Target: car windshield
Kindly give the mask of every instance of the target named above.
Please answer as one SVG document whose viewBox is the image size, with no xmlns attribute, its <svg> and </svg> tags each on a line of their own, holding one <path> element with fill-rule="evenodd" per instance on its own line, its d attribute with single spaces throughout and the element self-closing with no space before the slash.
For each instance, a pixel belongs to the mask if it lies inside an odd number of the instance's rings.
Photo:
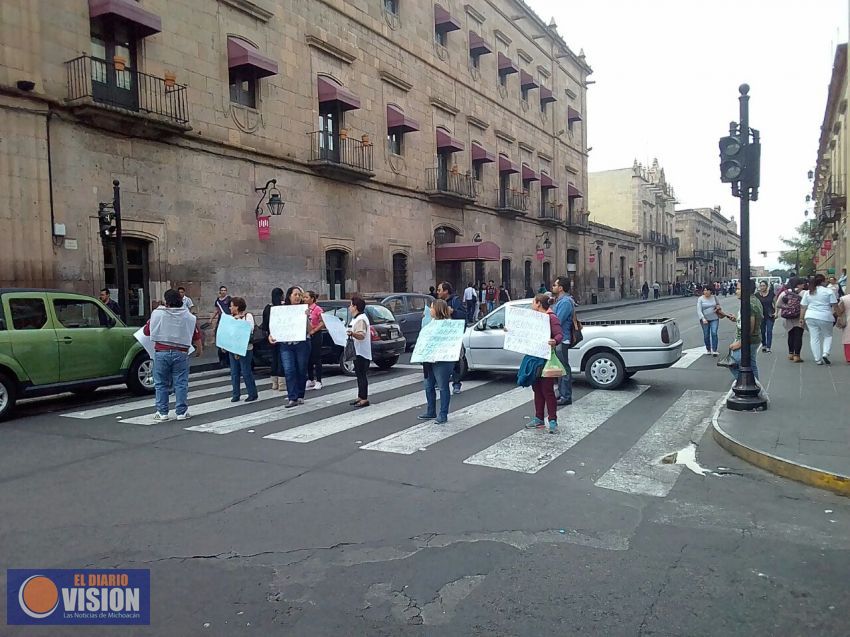
<svg viewBox="0 0 850 637">
<path fill-rule="evenodd" d="M 366 312 L 371 324 L 379 324 L 394 323 L 396 320 L 392 312 L 384 306 L 378 305 L 368 305 L 366 308 Z"/>
</svg>

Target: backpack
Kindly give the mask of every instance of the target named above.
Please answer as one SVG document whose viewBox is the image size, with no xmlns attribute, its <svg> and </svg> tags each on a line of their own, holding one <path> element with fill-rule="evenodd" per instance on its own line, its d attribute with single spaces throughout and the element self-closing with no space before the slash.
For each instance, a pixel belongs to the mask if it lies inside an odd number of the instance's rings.
<svg viewBox="0 0 850 637">
<path fill-rule="evenodd" d="M 786 291 L 783 306 L 780 311 L 781 318 L 790 319 L 795 319 L 800 317 L 801 311 L 801 296 L 795 292 L 791 291 Z"/>
</svg>

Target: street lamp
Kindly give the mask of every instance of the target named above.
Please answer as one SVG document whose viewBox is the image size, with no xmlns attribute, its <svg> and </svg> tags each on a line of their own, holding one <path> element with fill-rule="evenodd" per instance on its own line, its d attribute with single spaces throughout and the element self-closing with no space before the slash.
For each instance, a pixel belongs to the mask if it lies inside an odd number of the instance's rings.
<svg viewBox="0 0 850 637">
<path fill-rule="evenodd" d="M 541 235 L 536 235 L 537 240 L 541 239 L 543 240 L 542 244 L 542 248 L 546 250 L 550 249 L 552 245 L 550 240 L 548 231 L 544 231 Z M 541 249 L 541 245 L 538 241 L 537 248 L 538 250 Z"/>
<path fill-rule="evenodd" d="M 262 206 L 263 202 L 267 197 L 266 208 L 270 216 L 278 216 L 282 214 L 285 203 L 282 199 L 280 191 L 276 187 L 276 179 L 270 179 L 264 187 L 255 188 L 255 192 L 262 192 L 261 196 L 255 208 L 255 216 L 258 218 L 263 215 L 263 211 Z"/>
</svg>

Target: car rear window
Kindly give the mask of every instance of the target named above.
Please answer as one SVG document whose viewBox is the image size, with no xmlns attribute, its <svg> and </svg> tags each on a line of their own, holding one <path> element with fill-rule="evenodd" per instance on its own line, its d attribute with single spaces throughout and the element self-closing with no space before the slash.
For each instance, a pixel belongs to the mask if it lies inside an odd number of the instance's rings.
<svg viewBox="0 0 850 637">
<path fill-rule="evenodd" d="M 396 320 L 391 311 L 382 305 L 367 305 L 366 312 L 371 324 L 379 324 L 394 323 Z"/>
</svg>

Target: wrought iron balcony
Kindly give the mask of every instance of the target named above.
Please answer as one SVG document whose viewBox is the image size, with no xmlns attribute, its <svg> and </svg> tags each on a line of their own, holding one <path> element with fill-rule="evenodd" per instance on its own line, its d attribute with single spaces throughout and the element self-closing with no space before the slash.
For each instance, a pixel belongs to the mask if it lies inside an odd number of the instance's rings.
<svg viewBox="0 0 850 637">
<path fill-rule="evenodd" d="M 126 134 L 171 134 L 189 131 L 188 96 L 187 86 L 176 83 L 173 78 L 165 79 L 153 76 L 111 61 L 83 55 L 66 62 L 68 81 L 68 103 L 77 115 L 95 123 Z"/>
<path fill-rule="evenodd" d="M 541 222 L 550 225 L 558 225 L 562 223 L 562 207 L 564 206 L 553 202 L 544 202 L 541 206 L 539 217 L 538 217 Z"/>
<path fill-rule="evenodd" d="M 338 133 L 321 130 L 307 133 L 311 140 L 311 147 L 310 164 L 317 171 L 336 178 L 351 179 L 355 180 L 368 179 L 374 176 L 373 165 L 373 146 L 367 135 L 363 135 L 361 139 L 352 138 Z"/>
<path fill-rule="evenodd" d="M 428 168 L 426 172 L 426 193 L 430 199 L 450 206 L 459 207 L 475 202 L 476 197 L 475 181 L 472 175 L 449 171 L 438 168 Z"/>
<path fill-rule="evenodd" d="M 499 192 L 498 210 L 501 212 L 514 215 L 523 215 L 527 213 L 528 207 L 528 195 L 527 191 L 508 190 Z"/>
<path fill-rule="evenodd" d="M 587 230 L 588 226 L 589 213 L 581 210 L 568 210 L 566 214 L 565 223 L 568 229 L 580 232 L 584 230 Z"/>
</svg>

